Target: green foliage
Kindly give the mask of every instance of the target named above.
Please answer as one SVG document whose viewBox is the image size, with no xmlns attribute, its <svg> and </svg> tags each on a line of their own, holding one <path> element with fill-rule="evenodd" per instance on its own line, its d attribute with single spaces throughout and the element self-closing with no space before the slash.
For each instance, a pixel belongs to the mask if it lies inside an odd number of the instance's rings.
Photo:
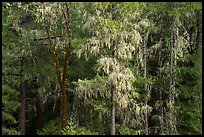
<svg viewBox="0 0 204 137">
<path fill-rule="evenodd" d="M 104 28 L 108 29 L 112 29 L 119 30 L 120 28 L 120 27 L 117 21 L 111 20 L 107 20 L 109 21 L 103 22 L 100 24 L 100 27 L 104 29 Z"/>
<path fill-rule="evenodd" d="M 202 68 L 201 70 L 202 62 L 202 47 L 200 47 L 197 53 L 191 56 L 190 55 L 188 60 L 190 60 L 194 63 L 194 67 L 190 66 L 178 68 L 180 75 L 176 76 L 181 80 L 178 82 L 183 84 L 179 84 L 180 93 L 178 102 L 177 103 L 178 119 L 179 125 L 178 129 L 181 133 L 189 135 L 193 135 L 202 134 L 202 120 L 201 116 L 202 112 L 201 111 L 202 106 L 200 100 L 202 100 L 201 93 L 202 95 L 202 87 L 201 89 L 202 81 L 201 77 L 202 75 Z"/>
<path fill-rule="evenodd" d="M 146 3 L 142 2 L 95 2 L 93 3 L 73 2 L 69 4 L 71 13 L 71 27 L 72 35 L 71 46 L 73 50 L 68 66 L 67 79 L 66 83 L 68 92 L 67 93 L 69 107 L 67 112 L 74 115 L 74 119 L 69 121 L 68 126 L 61 131 L 56 123 L 49 120 L 60 116 L 60 107 L 54 107 L 59 105 L 59 86 L 57 82 L 55 64 L 51 46 L 47 42 L 47 36 L 43 22 L 37 22 L 37 10 L 44 4 L 47 11 L 53 17 L 45 16 L 51 26 L 52 32 L 51 36 L 60 36 L 57 50 L 60 62 L 60 70 L 62 70 L 63 59 L 64 59 L 66 31 L 64 27 L 62 8 L 65 3 L 7 2 L 3 2 L 2 5 L 2 121 L 2 135 L 18 135 L 17 129 L 18 123 L 18 116 L 20 89 L 22 82 L 26 81 L 29 83 L 33 77 L 37 77 L 37 83 L 28 84 L 26 102 L 27 123 L 26 131 L 31 134 L 46 135 L 88 135 L 109 134 L 110 126 L 111 98 L 110 88 L 109 75 L 117 69 L 122 72 L 126 67 L 133 72 L 135 79 L 131 86 L 125 86 L 131 80 L 122 81 L 121 73 L 115 73 L 112 78 L 112 82 L 121 82 L 119 86 L 122 92 L 116 95 L 122 98 L 125 93 L 131 89 L 130 94 L 116 105 L 129 101 L 128 108 L 122 108 L 116 107 L 116 134 L 123 135 L 140 134 L 144 134 L 144 116 L 145 114 L 144 99 L 148 99 L 148 106 L 153 109 L 148 117 L 149 127 L 149 134 L 170 134 L 172 133 L 168 125 L 176 126 L 178 134 L 195 135 L 202 134 L 202 38 L 201 22 L 202 8 L 202 2 L 160 2 L 154 3 L 150 2 Z M 172 95 L 175 103 L 170 106 L 175 108 L 176 125 L 172 123 L 171 115 L 168 111 L 169 87 L 170 49 L 170 44 L 174 44 L 174 61 L 177 61 L 173 67 Z M 143 46 L 144 38 L 148 32 L 147 47 L 147 78 L 143 78 L 143 59 L 144 55 Z M 48 123 L 40 130 L 36 131 L 36 125 L 35 120 L 41 110 L 45 117 L 43 122 Z M 108 57 L 113 57 L 117 60 L 111 61 L 106 58 L 101 64 L 101 70 L 97 69 L 100 65 L 96 65 L 99 58 Z M 27 62 L 27 66 L 21 67 L 20 58 L 23 52 L 26 54 Z M 175 40 L 179 37 L 185 39 L 187 44 L 183 44 L 182 39 L 179 43 Z M 148 94 L 144 93 L 144 83 L 147 83 Z M 163 42 L 162 47 L 155 47 L 159 41 Z M 171 33 L 173 29 L 175 32 L 173 41 L 171 38 Z M 172 18 L 177 18 L 175 24 L 172 23 Z M 40 103 L 42 108 L 37 108 L 36 103 Z M 44 38 L 36 42 L 35 38 Z M 32 16 L 25 18 L 27 13 Z M 38 100 L 36 95 L 40 95 L 40 100 Z M 120 66 L 120 67 L 112 67 L 113 65 Z M 104 69 L 104 73 L 99 71 Z M 76 120 L 78 124 L 72 122 Z M 95 70 L 99 70 L 98 74 Z M 124 77 L 128 77 L 127 73 Z"/>
<path fill-rule="evenodd" d="M 130 126 L 126 124 L 122 125 L 118 125 L 117 124 L 116 129 L 119 135 L 132 135 L 133 132 L 131 128 L 129 128 Z"/>
<path fill-rule="evenodd" d="M 77 133 L 75 129 L 76 129 L 76 127 L 78 126 L 74 125 L 75 124 L 71 121 L 69 122 L 67 127 L 64 127 L 66 128 L 62 130 L 62 135 L 76 135 L 76 133 Z"/>
<path fill-rule="evenodd" d="M 13 114 L 19 107 L 19 103 L 17 99 L 19 92 L 9 86 L 10 85 L 4 84 L 2 82 L 2 134 L 5 135 L 17 135 L 19 134 L 16 129 L 10 125 L 17 124 L 17 123 L 16 119 Z"/>
<path fill-rule="evenodd" d="M 12 128 L 10 129 L 3 127 L 2 128 L 2 135 L 20 135 L 19 131 L 18 133 L 17 130 Z"/>
<path fill-rule="evenodd" d="M 37 131 L 37 134 L 40 135 L 59 135 L 60 133 L 60 131 L 58 126 L 55 122 L 51 120 L 48 124 L 44 125 L 46 126 L 40 130 Z"/>
<path fill-rule="evenodd" d="M 89 129 L 85 127 L 81 127 L 73 123 L 71 119 L 70 122 L 69 122 L 67 127 L 64 127 L 66 128 L 62 130 L 62 135 L 96 135 L 99 133 L 89 130 L 91 129 Z"/>
<path fill-rule="evenodd" d="M 87 41 L 87 39 L 83 38 L 75 38 L 77 39 L 73 39 L 71 44 L 73 47 L 75 49 L 82 44 L 85 44 Z"/>
</svg>

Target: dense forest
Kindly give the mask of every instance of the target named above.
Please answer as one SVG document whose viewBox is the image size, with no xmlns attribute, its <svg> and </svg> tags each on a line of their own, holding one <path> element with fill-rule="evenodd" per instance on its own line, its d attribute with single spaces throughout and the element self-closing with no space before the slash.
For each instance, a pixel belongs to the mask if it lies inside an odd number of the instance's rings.
<svg viewBox="0 0 204 137">
<path fill-rule="evenodd" d="M 202 2 L 2 2 L 2 135 L 202 135 L 202 130 L 202 6 Z"/>
</svg>

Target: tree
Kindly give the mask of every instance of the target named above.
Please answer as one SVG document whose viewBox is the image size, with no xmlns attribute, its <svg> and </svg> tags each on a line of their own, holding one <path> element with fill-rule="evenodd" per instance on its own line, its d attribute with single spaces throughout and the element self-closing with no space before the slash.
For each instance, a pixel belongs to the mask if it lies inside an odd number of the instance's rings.
<svg viewBox="0 0 204 137">
<path fill-rule="evenodd" d="M 21 6 L 21 3 L 4 3 L 4 10 L 3 14 L 5 18 L 4 19 L 5 24 L 3 28 L 4 28 L 3 39 L 8 41 L 3 41 L 3 45 L 5 50 L 4 52 L 8 52 L 7 54 L 5 53 L 5 59 L 6 61 L 9 56 L 15 60 L 15 64 L 19 63 L 21 65 L 16 65 L 20 67 L 20 70 L 15 67 L 13 67 L 17 70 L 13 73 L 6 70 L 7 66 L 3 71 L 5 74 L 3 75 L 14 75 L 19 76 L 19 78 L 15 77 L 14 78 L 13 82 L 9 83 L 10 82 L 6 83 L 11 86 L 14 89 L 20 91 L 20 103 L 19 116 L 18 123 L 19 127 L 18 132 L 19 130 L 20 134 L 25 134 L 25 126 L 26 116 L 25 112 L 26 108 L 26 82 L 30 78 L 23 77 L 24 73 L 24 68 L 27 64 L 26 57 L 27 59 L 26 55 L 24 55 L 28 53 L 25 53 L 28 48 L 25 46 L 28 46 L 29 36 L 25 36 L 25 40 L 16 40 L 19 38 L 23 37 L 27 33 L 26 29 L 23 28 L 19 26 L 19 21 L 21 17 L 21 12 L 22 14 L 23 10 Z M 8 63 L 4 63 L 9 66 L 10 66 L 12 62 Z M 9 14 L 14 11 L 16 11 L 14 15 Z M 25 48 L 24 52 L 22 49 L 24 46 Z M 22 46 L 21 48 L 19 45 L 22 44 Z M 12 50 L 16 50 L 13 53 Z M 17 47 L 12 47 L 13 45 Z M 15 108 L 14 111 L 17 107 L 13 107 Z M 20 60 L 18 59 L 21 58 Z"/>
<path fill-rule="evenodd" d="M 46 28 L 47 35 L 49 40 L 50 47 L 53 49 L 53 53 L 55 58 L 56 67 L 56 71 L 58 83 L 60 85 L 61 93 L 61 129 L 65 128 L 67 120 L 67 97 L 65 83 L 67 75 L 67 67 L 69 59 L 71 55 L 72 50 L 71 47 L 71 27 L 70 12 L 68 4 L 62 5 L 58 3 L 55 3 L 51 4 L 44 4 L 40 5 L 42 9 L 37 11 L 39 12 L 37 16 L 43 15 L 42 17 L 38 18 L 39 21 L 43 23 L 43 24 Z M 53 41 L 51 38 L 52 34 L 53 36 L 57 36 L 57 23 L 59 23 L 59 21 L 64 21 L 64 23 L 63 24 L 66 31 L 66 33 L 60 35 L 64 35 L 64 45 L 66 49 L 65 52 L 65 54 L 63 66 L 63 74 L 61 79 L 61 76 L 60 71 L 60 67 L 58 55 L 56 49 L 56 45 L 58 45 L 60 41 L 55 39 L 53 43 Z M 62 15 L 61 16 L 63 19 L 64 20 L 60 20 L 60 18 L 56 18 L 58 15 Z M 63 10 L 61 11 L 57 11 L 57 8 L 61 8 Z M 56 21 L 55 23 L 55 19 L 59 19 Z M 51 9 L 52 7 L 52 11 Z"/>
<path fill-rule="evenodd" d="M 97 69 L 98 75 L 104 76 L 108 78 L 108 84 L 104 84 L 109 87 L 107 88 L 111 95 L 111 101 L 112 105 L 111 110 L 111 135 L 115 134 L 115 106 L 118 105 L 122 108 L 127 108 L 129 100 L 128 97 L 131 91 L 133 90 L 131 82 L 135 81 L 134 80 L 134 76 L 130 69 L 124 66 L 128 66 L 122 61 L 127 61 L 131 59 L 135 50 L 139 46 L 141 41 L 141 37 L 138 31 L 134 29 L 134 25 L 132 24 L 124 25 L 125 21 L 132 21 L 132 16 L 139 13 L 137 11 L 131 10 L 127 13 L 127 7 L 132 9 L 137 8 L 138 4 L 131 6 L 130 7 L 130 3 L 125 4 L 113 3 L 96 3 L 92 4 L 88 3 L 92 8 L 93 6 L 93 11 L 86 10 L 87 20 L 84 27 L 89 33 L 92 37 L 88 39 L 86 45 L 82 44 L 78 51 L 79 58 L 83 52 L 86 57 L 89 52 L 95 55 L 99 55 L 99 59 L 97 61 Z M 79 87 L 83 86 L 83 88 L 88 90 L 92 93 L 92 89 L 87 89 L 86 86 L 95 87 L 94 85 L 84 84 L 79 80 L 78 84 Z M 85 91 L 77 88 L 78 91 Z M 122 9 L 123 13 L 120 12 L 119 9 Z"/>
</svg>

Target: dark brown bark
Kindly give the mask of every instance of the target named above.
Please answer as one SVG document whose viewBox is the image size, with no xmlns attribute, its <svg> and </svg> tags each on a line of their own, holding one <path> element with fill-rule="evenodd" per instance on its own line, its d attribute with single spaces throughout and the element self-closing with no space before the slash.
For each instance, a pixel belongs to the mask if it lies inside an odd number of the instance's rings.
<svg viewBox="0 0 204 137">
<path fill-rule="evenodd" d="M 66 90 L 65 85 L 62 85 L 63 88 L 61 90 L 61 116 L 60 114 L 61 122 L 61 129 L 65 128 L 67 120 L 67 101 Z"/>
<path fill-rule="evenodd" d="M 38 130 L 42 128 L 43 126 L 43 122 L 44 124 L 43 119 L 44 121 L 43 114 L 41 107 L 39 107 L 39 103 L 38 101 L 37 103 L 38 105 L 36 105 L 36 130 Z"/>
<path fill-rule="evenodd" d="M 71 25 L 70 12 L 69 7 L 66 2 L 65 5 L 64 9 L 62 9 L 63 11 L 64 18 L 66 23 L 65 27 L 67 32 L 68 38 L 66 41 L 67 48 L 66 53 L 64 59 L 63 67 L 63 71 L 62 78 L 61 77 L 60 71 L 60 67 L 58 55 L 55 47 L 55 43 L 52 42 L 52 39 L 48 28 L 49 26 L 48 22 L 45 20 L 47 32 L 50 43 L 53 48 L 53 52 L 56 66 L 56 73 L 58 82 L 60 86 L 61 98 L 61 108 L 60 117 L 61 125 L 61 129 L 65 128 L 67 121 L 67 110 L 68 106 L 66 90 L 66 84 L 67 70 L 68 62 L 70 58 L 72 50 L 71 47 L 71 36 L 72 38 L 71 29 Z"/>
<path fill-rule="evenodd" d="M 42 105 L 42 101 L 40 97 L 40 93 L 38 93 L 36 99 L 37 97 L 36 106 L 36 129 L 38 130 L 42 128 L 43 128 L 44 122 L 44 117 Z"/>
<path fill-rule="evenodd" d="M 20 93 L 21 91 L 20 96 L 20 103 L 19 118 L 19 131 L 21 135 L 25 135 L 26 131 L 26 127 L 25 123 L 26 119 L 26 110 L 25 112 L 26 108 L 26 86 L 25 88 L 26 84 L 24 82 L 21 86 L 21 90 Z"/>
<path fill-rule="evenodd" d="M 111 104 L 112 102 L 111 111 L 111 135 L 115 135 L 115 90 L 113 86 L 111 86 Z"/>
<path fill-rule="evenodd" d="M 67 120 L 67 110 L 68 106 L 67 103 L 66 86 L 66 82 L 65 84 L 67 74 L 67 70 L 68 62 L 70 58 L 72 50 L 71 47 L 71 40 L 72 36 L 71 29 L 71 24 L 70 11 L 69 7 L 66 2 L 65 5 L 66 6 L 64 10 L 66 11 L 63 11 L 66 24 L 65 28 L 66 28 L 68 40 L 67 41 L 67 51 L 65 55 L 64 61 L 62 81 L 61 84 L 62 84 L 62 88 L 61 95 L 62 93 L 61 108 L 62 106 L 61 115 L 61 129 L 65 128 Z"/>
<path fill-rule="evenodd" d="M 26 83 L 25 81 L 21 83 L 20 88 L 20 103 L 19 116 L 18 123 L 19 121 L 18 125 L 18 129 L 21 135 L 25 135 L 26 133 L 26 122 L 25 124 L 26 118 Z M 21 66 L 22 68 L 25 67 L 26 63 L 26 56 L 23 54 L 21 58 Z M 21 72 L 22 74 L 22 71 Z"/>
</svg>

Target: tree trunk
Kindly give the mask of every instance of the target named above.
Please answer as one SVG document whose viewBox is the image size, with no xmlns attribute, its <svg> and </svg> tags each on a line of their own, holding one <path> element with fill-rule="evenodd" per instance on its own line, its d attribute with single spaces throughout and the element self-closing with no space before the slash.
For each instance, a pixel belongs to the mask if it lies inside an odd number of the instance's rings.
<svg viewBox="0 0 204 137">
<path fill-rule="evenodd" d="M 197 30 L 196 43 L 196 50 L 195 48 L 196 51 L 194 52 L 197 52 L 197 50 L 201 44 L 202 39 L 201 34 L 201 23 L 202 25 L 201 15 L 199 11 L 196 11 L 197 20 L 197 24 L 196 27 L 197 25 Z"/>
<path fill-rule="evenodd" d="M 42 128 L 44 124 L 44 117 L 42 105 L 42 101 L 40 97 L 40 93 L 38 93 L 36 99 L 37 97 L 36 108 L 36 130 L 38 130 Z"/>
<path fill-rule="evenodd" d="M 168 109 L 169 115 L 169 121 L 168 119 L 169 126 L 168 124 L 169 128 L 170 134 L 177 134 L 176 127 L 175 111 L 174 108 L 174 97 L 172 91 L 172 90 L 174 83 L 173 79 L 174 63 L 175 59 L 174 58 L 174 50 L 176 47 L 174 49 L 174 42 L 176 35 L 177 35 L 175 31 L 176 27 L 175 21 L 175 17 L 173 17 L 172 20 L 172 24 L 171 29 L 172 27 L 171 34 L 170 51 L 170 67 L 169 74 L 170 72 L 169 81 L 169 99 L 168 97 L 169 103 Z M 172 8 L 176 7 L 175 6 L 175 3 L 173 3 Z"/>
<path fill-rule="evenodd" d="M 162 71 L 161 67 L 162 69 L 162 62 L 163 64 L 162 59 L 162 50 L 164 46 L 164 39 L 163 41 L 164 37 L 164 28 L 163 30 L 161 26 L 160 34 L 161 32 L 161 39 L 160 37 L 161 44 L 161 48 L 159 50 L 159 80 L 160 78 L 159 85 L 159 100 L 160 106 L 159 104 L 160 108 L 159 110 L 161 115 L 160 127 L 160 131 L 159 135 L 164 135 L 164 117 L 163 113 L 164 115 L 163 108 L 163 100 L 162 87 L 163 85 L 161 80 L 163 79 Z M 162 20 L 161 23 L 164 24 L 164 20 Z M 161 14 L 163 15 L 162 11 Z M 165 27 L 164 25 L 163 27 Z"/>
<path fill-rule="evenodd" d="M 170 51 L 170 62 L 169 75 L 170 73 L 169 80 L 169 99 L 168 97 L 169 101 L 170 102 L 171 102 L 172 94 L 172 88 L 173 74 L 173 41 L 174 43 L 173 36 L 174 34 L 173 29 L 175 28 L 172 28 L 171 35 Z"/>
<path fill-rule="evenodd" d="M 111 84 L 111 101 L 112 105 L 111 110 L 111 135 L 115 135 L 115 90 L 113 86 Z"/>
<path fill-rule="evenodd" d="M 62 84 L 61 87 L 62 100 L 61 103 L 62 108 L 61 113 L 61 129 L 65 128 L 67 120 L 67 109 L 68 107 L 67 102 L 66 85 L 66 84 L 67 70 L 68 63 L 71 55 L 72 50 L 71 47 L 71 40 L 72 36 L 71 29 L 71 22 L 69 6 L 68 6 L 66 2 L 65 4 L 65 8 L 64 10 L 66 11 L 63 11 L 65 20 L 65 27 L 67 32 L 67 36 L 68 38 L 66 42 L 67 44 L 67 51 L 65 55 L 63 67 L 63 74 L 61 84 Z"/>
<path fill-rule="evenodd" d="M 66 47 L 66 53 L 64 59 L 63 66 L 63 70 L 62 79 L 61 76 L 60 71 L 60 67 L 58 55 L 55 47 L 56 43 L 53 44 L 51 37 L 50 32 L 48 27 L 50 27 L 48 22 L 45 19 L 46 26 L 46 30 L 48 35 L 49 41 L 51 45 L 53 48 L 54 60 L 55 58 L 56 71 L 57 79 L 60 86 L 61 97 L 61 110 L 60 115 L 61 127 L 61 131 L 64 127 L 65 128 L 67 121 L 67 110 L 68 106 L 66 90 L 66 85 L 67 69 L 68 64 L 71 54 L 72 51 L 71 46 L 71 39 L 72 35 L 71 30 L 71 22 L 69 6 L 65 2 L 65 6 L 66 7 L 62 8 L 63 15 L 65 20 L 65 27 L 67 32 Z"/>
<path fill-rule="evenodd" d="M 161 132 L 160 132 L 162 136 L 164 134 L 164 130 L 163 127 L 164 129 L 163 120 L 163 103 L 162 96 L 162 92 L 161 88 L 162 84 L 159 80 L 159 95 L 160 109 L 161 116 L 160 127 Z M 161 50 L 158 52 L 160 52 L 159 61 L 159 69 L 160 67 L 159 72 L 159 78 L 161 79 L 162 78 L 161 71 L 162 63 L 161 54 Z"/>
<path fill-rule="evenodd" d="M 67 120 L 67 101 L 66 90 L 65 85 L 62 85 L 61 94 L 61 117 L 60 115 L 61 119 L 61 129 L 65 128 Z"/>
<path fill-rule="evenodd" d="M 167 108 L 169 109 L 167 109 L 169 113 L 168 126 L 169 130 L 169 134 L 172 134 L 172 89 L 173 73 L 173 41 L 174 43 L 173 37 L 174 33 L 173 28 L 174 30 L 174 24 L 172 27 L 171 35 L 170 50 L 170 60 L 169 75 L 169 87 L 168 100 L 168 104 Z"/>
<path fill-rule="evenodd" d="M 145 116 L 145 135 L 148 135 L 148 113 L 147 115 L 148 111 L 147 113 L 148 98 L 147 99 L 148 93 L 147 88 L 147 84 L 145 81 L 144 86 L 144 93 L 146 93 L 146 97 L 144 102 L 145 104 L 146 109 Z M 147 65 L 146 58 L 146 47 L 148 39 L 148 31 L 145 37 L 144 36 L 143 50 L 144 50 L 143 55 L 144 69 L 143 68 L 144 73 L 143 74 L 145 80 L 146 78 L 147 72 L 146 63 Z"/>
<path fill-rule="evenodd" d="M 112 105 L 111 110 L 111 135 L 115 135 L 115 92 L 116 92 L 114 87 L 112 83 L 111 84 L 111 101 Z M 112 20 L 116 19 L 115 18 L 115 9 L 114 4 L 110 5 L 113 7 L 111 7 L 112 13 Z M 113 48 L 112 57 L 115 58 L 115 52 Z M 114 47 L 115 44 L 113 38 L 111 43 L 113 44 Z"/>
<path fill-rule="evenodd" d="M 60 104 L 61 108 L 60 115 L 61 129 L 65 128 L 67 120 L 67 101 L 66 86 L 66 82 L 65 84 L 66 78 L 66 72 L 67 68 L 68 60 L 71 54 L 71 50 L 67 50 L 67 52 L 65 56 L 64 62 L 63 66 L 64 65 L 63 73 L 63 77 L 61 80 L 60 70 L 60 68 L 59 59 L 54 45 L 53 47 L 53 51 L 55 59 L 56 69 L 56 71 L 58 82 L 60 86 L 60 94 L 61 106 Z"/>
<path fill-rule="evenodd" d="M 19 114 L 19 118 L 18 122 L 19 122 L 18 128 L 21 135 L 25 135 L 26 133 L 26 122 L 25 124 L 26 118 L 26 81 L 25 81 L 21 83 L 20 88 L 20 105 Z M 22 68 L 25 67 L 26 63 L 26 56 L 23 54 L 21 58 L 21 66 Z M 22 74 L 22 69 L 21 72 Z"/>
<path fill-rule="evenodd" d="M 162 88 L 162 83 L 163 82 L 159 81 L 159 95 L 160 109 L 161 116 L 160 127 L 160 131 L 161 129 L 160 134 L 163 135 L 164 135 L 164 123 L 162 122 L 164 122 L 163 118 L 164 120 L 163 113 L 163 102 L 162 95 L 163 97 L 162 92 L 161 86 Z M 159 55 L 160 55 L 159 58 L 159 78 L 162 79 L 161 69 L 162 67 L 162 61 L 161 57 L 162 53 L 160 48 Z"/>
</svg>

